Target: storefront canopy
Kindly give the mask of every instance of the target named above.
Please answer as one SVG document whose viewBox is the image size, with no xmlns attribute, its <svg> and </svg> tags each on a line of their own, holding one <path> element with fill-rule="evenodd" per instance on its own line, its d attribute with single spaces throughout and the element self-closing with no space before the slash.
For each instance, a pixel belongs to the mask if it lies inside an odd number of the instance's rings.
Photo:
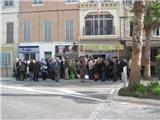
<svg viewBox="0 0 160 120">
<path fill-rule="evenodd" d="M 113 44 L 99 45 L 94 44 L 91 44 L 87 45 L 83 45 L 83 51 L 91 51 L 89 50 L 94 51 L 108 51 L 117 50 L 120 51 L 118 50 L 123 50 L 123 45 L 119 44 Z"/>
</svg>

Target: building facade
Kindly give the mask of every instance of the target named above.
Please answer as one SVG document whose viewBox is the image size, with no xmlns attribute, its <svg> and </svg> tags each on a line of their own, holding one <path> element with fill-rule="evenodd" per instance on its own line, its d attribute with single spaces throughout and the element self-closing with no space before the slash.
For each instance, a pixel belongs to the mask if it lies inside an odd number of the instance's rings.
<svg viewBox="0 0 160 120">
<path fill-rule="evenodd" d="M 1 0 L 0 3 L 0 47 L 0 66 L 1 76 L 5 76 L 6 77 L 11 76 L 11 75 L 13 72 L 13 61 L 14 61 L 16 56 L 18 56 L 17 51 L 18 41 L 19 23 L 19 1 L 17 0 Z"/>
<path fill-rule="evenodd" d="M 127 50 L 131 53 L 132 40 L 133 24 L 132 22 L 133 14 L 134 13 L 130 12 L 133 6 L 134 0 L 57 0 L 53 1 L 39 0 L 26 0 L 28 1 L 20 0 L 4 0 L 0 2 L 0 7 L 1 11 L 0 20 L 0 46 L 1 44 L 0 53 L 0 59 L 1 76 L 11 76 L 13 67 L 13 63 L 18 56 L 20 59 L 27 60 L 35 59 L 40 60 L 43 58 L 52 58 L 55 56 L 60 56 L 64 55 L 69 56 L 77 56 L 75 55 L 83 56 L 88 55 L 94 57 L 104 57 L 106 58 L 121 55 L 123 50 Z M 153 31 L 153 36 L 151 42 L 151 60 L 154 66 L 155 61 L 155 57 L 160 51 L 160 29 L 156 29 L 158 30 Z M 78 51 L 72 49 L 74 44 L 79 47 Z"/>
<path fill-rule="evenodd" d="M 106 56 L 118 56 L 120 51 L 123 50 L 123 45 L 121 45 L 119 39 L 120 41 L 120 16 L 123 16 L 124 14 L 122 2 L 118 1 L 105 1 L 93 2 L 95 1 L 90 2 L 86 1 L 87 2 L 81 2 L 79 6 L 80 6 L 80 29 L 79 44 L 83 46 L 84 50 L 83 48 L 82 54 L 87 55 L 98 57 L 98 56 L 102 56 L 106 58 L 108 57 Z"/>
<path fill-rule="evenodd" d="M 55 56 L 57 54 L 63 53 L 64 49 L 64 48 L 68 47 L 69 50 L 69 48 L 74 42 L 78 41 L 79 29 L 79 11 L 77 2 L 73 0 L 66 0 L 68 1 L 61 0 L 55 1 L 35 0 L 30 0 L 26 1 L 20 1 L 20 9 L 19 30 L 20 28 L 19 35 L 19 57 L 23 59 L 34 59 L 51 58 Z"/>
</svg>

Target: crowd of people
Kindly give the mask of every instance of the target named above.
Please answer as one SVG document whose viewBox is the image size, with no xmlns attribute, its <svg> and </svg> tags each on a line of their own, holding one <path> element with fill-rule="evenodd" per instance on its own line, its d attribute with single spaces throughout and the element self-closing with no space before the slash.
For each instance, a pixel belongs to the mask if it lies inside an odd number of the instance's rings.
<svg viewBox="0 0 160 120">
<path fill-rule="evenodd" d="M 61 79 L 67 79 L 65 80 L 72 79 L 81 79 L 82 83 L 86 77 L 87 75 L 88 77 L 87 79 L 98 81 L 96 80 L 100 80 L 103 82 L 107 80 L 111 80 L 116 81 L 121 79 L 121 73 L 123 72 L 123 68 L 124 66 L 128 66 L 127 61 L 123 59 L 118 59 L 118 57 L 114 57 L 111 59 L 98 58 L 96 59 L 90 57 L 86 58 L 86 57 L 78 59 L 66 59 L 62 57 L 61 58 L 57 57 L 49 59 L 42 59 L 41 61 L 35 60 L 30 60 L 32 61 L 26 60 L 21 61 L 23 60 L 17 58 L 13 68 L 14 68 L 14 76 L 16 79 L 17 80 L 22 80 L 29 79 L 35 81 L 39 81 L 40 76 L 42 79 L 43 80 L 49 79 L 54 80 L 58 82 Z"/>
</svg>

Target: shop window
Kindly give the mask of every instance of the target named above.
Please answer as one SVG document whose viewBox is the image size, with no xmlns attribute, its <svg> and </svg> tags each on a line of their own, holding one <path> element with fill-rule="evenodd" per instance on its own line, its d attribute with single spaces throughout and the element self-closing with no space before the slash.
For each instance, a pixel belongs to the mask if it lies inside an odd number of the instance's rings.
<svg viewBox="0 0 160 120">
<path fill-rule="evenodd" d="M 4 67 L 12 65 L 11 64 L 11 53 L 7 52 L 1 52 L 0 55 L 0 67 Z"/>
<path fill-rule="evenodd" d="M 14 23 L 12 22 L 7 22 L 7 38 L 6 36 L 7 40 L 6 39 L 7 43 L 13 43 L 14 39 Z"/>
<path fill-rule="evenodd" d="M 48 52 L 44 52 L 45 58 L 45 59 L 52 58 L 52 52 L 50 51 L 46 51 Z"/>
<path fill-rule="evenodd" d="M 160 36 L 160 28 L 156 30 L 156 35 L 159 36 Z"/>
<path fill-rule="evenodd" d="M 94 13 L 89 13 L 85 18 L 85 29 L 84 27 L 85 32 L 82 32 L 86 35 L 110 35 L 115 34 L 113 22 L 114 18 L 113 17 L 110 13 L 106 12 L 101 12 L 100 15 L 97 15 L 96 11 L 95 13 L 93 12 Z"/>
<path fill-rule="evenodd" d="M 35 60 L 36 58 L 36 54 L 32 53 L 26 53 L 28 54 L 24 54 L 24 59 L 27 60 Z"/>
<path fill-rule="evenodd" d="M 158 49 L 151 49 L 151 61 L 156 61 L 156 57 L 158 54 Z"/>
</svg>

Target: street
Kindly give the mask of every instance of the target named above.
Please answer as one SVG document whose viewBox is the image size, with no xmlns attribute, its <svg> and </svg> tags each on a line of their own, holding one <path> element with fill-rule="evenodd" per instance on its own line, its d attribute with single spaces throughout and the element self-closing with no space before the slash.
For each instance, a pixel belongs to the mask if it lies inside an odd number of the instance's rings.
<svg viewBox="0 0 160 120">
<path fill-rule="evenodd" d="M 114 120 L 118 119 L 122 120 L 127 119 L 141 119 L 157 120 L 160 118 L 159 114 L 160 112 L 160 108 L 158 107 L 146 105 L 140 105 L 123 102 L 116 102 L 112 100 L 112 96 L 114 95 L 115 91 L 123 85 L 121 82 L 111 82 L 113 81 L 102 82 L 100 81 L 96 82 L 89 80 L 83 83 L 78 80 L 61 80 L 60 82 L 56 82 L 51 80 L 36 82 L 25 80 L 27 81 L 5 80 L 1 80 L 1 116 L 3 120 L 10 119 L 53 119 L 55 120 L 60 119 L 67 120 L 65 119 L 71 120 L 71 119 L 75 120 L 79 119 L 86 120 L 94 120 L 98 119 Z"/>
<path fill-rule="evenodd" d="M 49 80 L 45 81 L 35 82 L 30 81 L 26 81 L 4 80 L 6 81 L 2 81 L 2 86 L 1 84 L 2 92 L 1 94 L 2 98 L 2 118 L 5 119 L 86 119 L 88 118 L 90 114 L 100 102 L 104 102 L 107 98 L 110 93 L 111 95 L 114 89 L 113 85 L 107 88 L 107 84 L 108 83 L 104 84 L 100 82 L 95 83 L 94 81 L 88 81 L 84 83 L 80 83 L 80 81 L 61 81 L 58 83 L 54 81 Z"/>
</svg>

